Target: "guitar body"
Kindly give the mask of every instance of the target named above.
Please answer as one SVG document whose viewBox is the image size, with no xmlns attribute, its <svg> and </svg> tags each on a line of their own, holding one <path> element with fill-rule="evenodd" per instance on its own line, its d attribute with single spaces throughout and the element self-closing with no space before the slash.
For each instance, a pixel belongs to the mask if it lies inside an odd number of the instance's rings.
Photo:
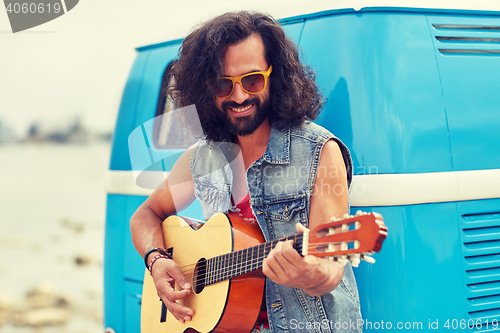
<svg viewBox="0 0 500 333">
<path fill-rule="evenodd" d="M 374 259 L 368 255 L 379 251 L 387 235 L 387 228 L 380 214 L 358 212 L 355 216 L 345 215 L 343 219 L 334 219 L 313 229 L 264 243 L 264 238 L 258 226 L 244 222 L 242 217 L 232 214 L 216 214 L 199 228 L 194 228 L 195 223 L 178 216 L 171 216 L 162 223 L 163 236 L 166 249 L 180 266 L 183 273 L 191 282 L 193 289 L 189 296 L 179 302 L 196 311 L 191 321 L 183 324 L 177 321 L 173 315 L 169 313 L 158 296 L 152 279 L 147 269 L 144 278 L 141 317 L 141 332 L 146 333 L 169 333 L 200 332 L 243 333 L 252 331 L 258 319 L 263 299 L 265 284 L 265 276 L 260 272 L 263 261 L 279 241 L 293 240 L 295 249 L 303 256 L 310 255 L 322 258 L 327 257 L 342 265 L 351 260 L 356 268 L 361 259 L 374 263 Z"/>
<path fill-rule="evenodd" d="M 193 309 L 195 313 L 191 321 L 183 324 L 177 321 L 173 315 L 165 309 L 157 294 L 153 281 L 147 269 L 144 278 L 141 315 L 141 332 L 146 333 L 217 332 L 251 332 L 259 316 L 264 294 L 265 276 L 261 274 L 251 273 L 205 286 L 201 292 L 196 293 L 192 291 L 188 297 L 182 301 L 184 305 Z M 258 225 L 249 225 L 240 217 L 232 214 L 230 219 L 226 214 L 217 214 L 206 222 L 200 229 L 196 230 L 191 227 L 189 220 L 176 216 L 171 216 L 164 221 L 162 226 L 165 248 L 170 251 L 174 259 L 178 263 L 188 280 L 192 281 L 194 268 L 199 259 L 207 259 L 257 245 L 265 241 Z"/>
</svg>

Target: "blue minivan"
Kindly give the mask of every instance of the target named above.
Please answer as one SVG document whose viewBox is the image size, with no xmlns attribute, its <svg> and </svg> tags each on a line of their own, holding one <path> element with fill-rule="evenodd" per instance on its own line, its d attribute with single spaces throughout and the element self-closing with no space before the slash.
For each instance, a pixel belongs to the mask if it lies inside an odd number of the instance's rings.
<svg viewBox="0 0 500 333">
<path fill-rule="evenodd" d="M 403 8 L 364 8 L 358 11 L 339 9 L 295 16 L 281 21 L 287 33 L 299 46 L 303 60 L 316 71 L 318 84 L 328 101 L 317 122 L 339 137 L 350 149 L 355 167 L 350 199 L 352 214 L 359 210 L 381 213 L 390 232 L 380 252 L 374 255 L 376 264 L 362 263 L 354 270 L 359 288 L 364 332 L 376 332 L 382 329 L 430 331 L 456 330 L 478 332 L 499 329 L 500 313 L 500 12 Z M 149 179 L 162 179 L 182 152 L 195 140 L 178 125 L 179 119 L 165 112 L 175 109 L 175 102 L 166 97 L 163 89 L 168 85 L 169 64 L 175 59 L 182 39 L 137 48 L 137 55 L 124 90 L 114 134 L 107 186 L 107 209 L 105 235 L 104 288 L 104 324 L 108 332 L 127 333 L 140 332 L 140 312 L 144 263 L 132 244 L 128 222 L 137 208 L 153 190 L 154 184 Z M 180 214 L 202 220 L 201 206 L 195 203 Z"/>
</svg>

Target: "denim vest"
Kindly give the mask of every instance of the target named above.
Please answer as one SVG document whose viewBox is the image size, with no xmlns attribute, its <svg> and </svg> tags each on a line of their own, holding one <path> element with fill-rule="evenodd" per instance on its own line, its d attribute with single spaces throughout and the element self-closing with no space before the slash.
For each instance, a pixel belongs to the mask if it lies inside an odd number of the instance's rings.
<svg viewBox="0 0 500 333">
<path fill-rule="evenodd" d="M 267 242 L 296 233 L 295 225 L 299 222 L 308 227 L 309 208 L 322 146 L 330 139 L 334 139 L 339 144 L 347 168 L 349 186 L 352 178 L 352 164 L 349 152 L 346 146 L 325 129 L 311 122 L 305 122 L 302 126 L 283 131 L 272 128 L 266 152 L 248 168 L 246 175 L 252 209 Z M 273 333 L 290 332 L 361 332 L 357 325 L 361 318 L 357 288 L 351 264 L 346 264 L 343 277 L 336 289 L 324 295 L 316 297 L 310 296 L 302 290 L 276 284 L 266 278 L 266 302 L 270 326 Z M 201 140 L 194 148 L 191 161 L 191 171 L 195 186 L 195 195 L 202 205 L 205 220 L 219 212 L 226 212 L 231 209 L 232 172 L 228 162 L 227 152 L 233 144 L 225 143 L 211 143 Z"/>
</svg>

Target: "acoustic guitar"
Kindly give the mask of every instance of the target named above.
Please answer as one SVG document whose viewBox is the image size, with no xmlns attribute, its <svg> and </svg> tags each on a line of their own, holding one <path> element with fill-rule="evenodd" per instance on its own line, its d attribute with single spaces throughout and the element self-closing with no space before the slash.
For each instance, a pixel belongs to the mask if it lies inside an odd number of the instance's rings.
<svg viewBox="0 0 500 333">
<path fill-rule="evenodd" d="M 356 267 L 360 260 L 375 261 L 368 255 L 380 250 L 387 233 L 387 229 L 380 214 L 374 213 L 359 213 L 354 216 L 346 216 L 340 220 L 334 220 L 317 228 L 266 243 L 259 227 L 248 223 L 235 214 L 216 214 L 200 227 L 191 220 L 177 216 L 169 216 L 162 224 L 164 242 L 167 250 L 179 265 L 187 279 L 191 281 L 193 292 L 181 302 L 196 311 L 190 322 L 180 323 L 167 309 L 157 295 L 153 280 L 147 269 L 144 276 L 141 315 L 141 332 L 146 333 L 218 332 L 251 332 L 258 319 L 264 295 L 265 277 L 261 271 L 263 260 L 279 241 L 293 240 L 295 249 L 303 255 L 313 255 L 319 257 L 329 257 L 343 265 L 351 260 Z"/>
</svg>

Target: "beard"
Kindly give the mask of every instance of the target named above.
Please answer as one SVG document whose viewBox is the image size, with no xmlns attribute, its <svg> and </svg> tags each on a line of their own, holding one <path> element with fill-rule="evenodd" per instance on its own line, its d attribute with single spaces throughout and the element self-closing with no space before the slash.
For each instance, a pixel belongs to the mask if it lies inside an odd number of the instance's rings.
<svg viewBox="0 0 500 333">
<path fill-rule="evenodd" d="M 261 104 L 261 100 L 257 98 L 248 99 L 241 104 L 234 102 L 223 102 L 221 106 L 223 112 L 222 119 L 227 130 L 238 136 L 245 136 L 252 133 L 260 126 L 270 113 L 271 105 L 269 96 Z M 236 108 L 247 106 L 254 103 L 256 108 L 256 113 L 243 117 L 236 117 L 232 120 L 229 116 L 229 107 Z"/>
</svg>

